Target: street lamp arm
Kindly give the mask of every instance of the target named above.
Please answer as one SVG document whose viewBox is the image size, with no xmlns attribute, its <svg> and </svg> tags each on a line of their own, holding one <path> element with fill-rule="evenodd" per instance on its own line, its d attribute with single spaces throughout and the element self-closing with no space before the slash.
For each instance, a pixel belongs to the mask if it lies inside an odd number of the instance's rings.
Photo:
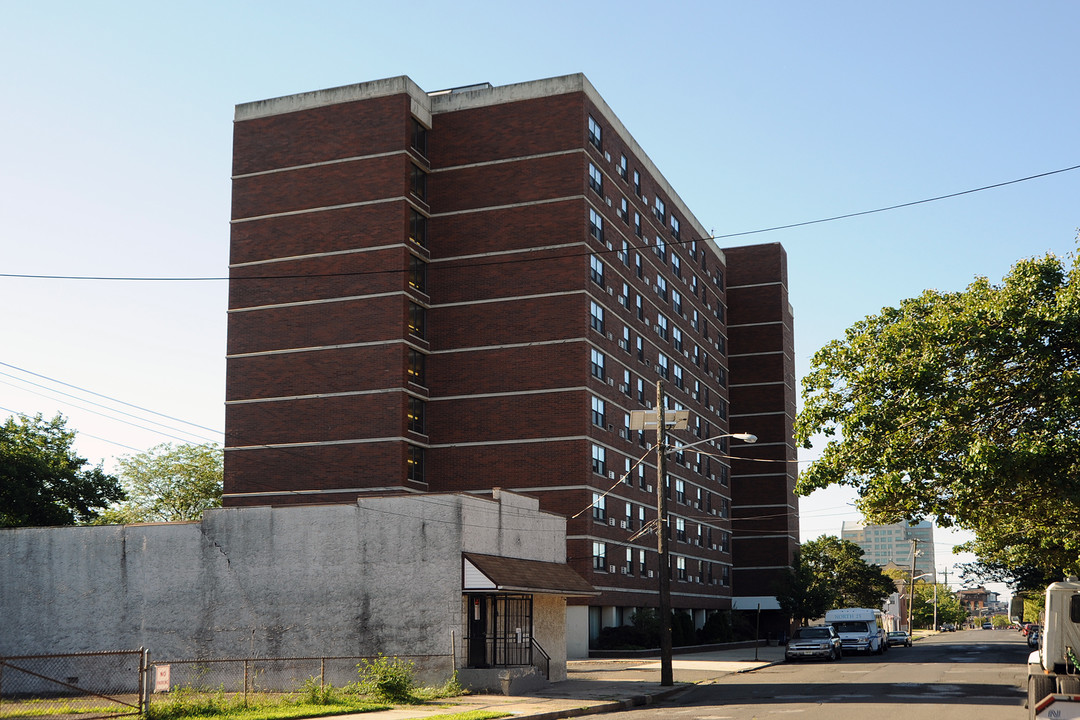
<svg viewBox="0 0 1080 720">
<path fill-rule="evenodd" d="M 677 447 L 671 445 L 665 452 L 665 454 L 671 454 L 672 452 L 683 451 L 692 447 L 717 440 L 726 437 L 730 437 L 741 440 L 749 444 L 755 443 L 758 437 L 750 433 L 729 433 L 716 436 L 685 445 L 681 445 Z"/>
</svg>

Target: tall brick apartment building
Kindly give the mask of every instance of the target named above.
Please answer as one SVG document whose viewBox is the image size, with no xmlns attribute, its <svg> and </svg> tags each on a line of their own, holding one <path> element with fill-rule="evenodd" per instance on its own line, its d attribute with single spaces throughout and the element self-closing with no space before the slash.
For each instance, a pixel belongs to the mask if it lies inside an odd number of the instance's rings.
<svg viewBox="0 0 1080 720">
<path fill-rule="evenodd" d="M 707 611 L 730 608 L 733 597 L 770 596 L 798 541 L 792 420 L 795 412 L 791 309 L 787 300 L 786 255 L 777 243 L 720 250 L 585 76 L 573 75 L 497 88 L 486 84 L 428 94 L 405 76 L 240 105 L 235 122 L 228 348 L 225 505 L 349 502 L 373 494 L 488 491 L 496 486 L 536 495 L 543 509 L 570 516 L 567 553 L 572 565 L 602 593 L 571 612 L 582 632 L 628 621 L 633 608 L 656 604 L 656 476 L 655 438 L 629 429 L 629 411 L 654 408 L 657 379 L 663 379 L 670 408 L 690 410 L 690 427 L 671 436 L 683 444 L 712 441 L 668 456 L 673 605 L 704 621 Z M 754 432 L 757 445 L 728 440 L 728 432 Z"/>
</svg>

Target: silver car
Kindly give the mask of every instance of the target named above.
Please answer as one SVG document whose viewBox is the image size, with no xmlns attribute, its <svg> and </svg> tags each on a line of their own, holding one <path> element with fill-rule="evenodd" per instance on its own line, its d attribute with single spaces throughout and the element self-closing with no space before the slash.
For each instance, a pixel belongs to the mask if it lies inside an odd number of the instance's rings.
<svg viewBox="0 0 1080 720">
<path fill-rule="evenodd" d="M 799 628 L 795 631 L 787 646 L 785 657 L 788 661 L 810 657 L 820 657 L 832 661 L 840 659 L 842 655 L 841 640 L 835 628 L 830 625 Z"/>
</svg>

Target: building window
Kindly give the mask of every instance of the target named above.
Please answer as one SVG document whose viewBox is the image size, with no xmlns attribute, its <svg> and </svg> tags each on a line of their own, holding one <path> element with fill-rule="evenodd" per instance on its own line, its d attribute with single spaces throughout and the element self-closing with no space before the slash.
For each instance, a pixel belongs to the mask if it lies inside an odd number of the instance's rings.
<svg viewBox="0 0 1080 720">
<path fill-rule="evenodd" d="M 637 237 L 642 237 L 643 235 L 641 217 L 639 213 L 636 210 L 634 213 L 634 232 Z"/>
<path fill-rule="evenodd" d="M 593 329 L 602 334 L 604 333 L 604 309 L 594 301 L 590 301 L 590 324 Z"/>
<path fill-rule="evenodd" d="M 624 325 L 623 330 L 623 335 L 620 344 L 624 350 L 628 353 L 630 352 L 630 331 L 628 327 Z"/>
<path fill-rule="evenodd" d="M 666 203 L 657 196 L 654 203 L 654 209 L 655 215 L 661 224 L 666 224 Z"/>
<path fill-rule="evenodd" d="M 643 265 L 640 253 L 635 252 L 635 271 L 636 275 L 639 279 L 643 277 Z"/>
<path fill-rule="evenodd" d="M 412 194 L 421 200 L 426 202 L 427 184 L 427 175 L 421 168 L 413 164 L 410 165 L 409 184 L 410 190 Z"/>
<path fill-rule="evenodd" d="M 591 416 L 593 425 L 595 425 L 603 428 L 606 427 L 606 408 L 605 401 L 594 396 L 591 400 L 592 411 Z"/>
<path fill-rule="evenodd" d="M 719 470 L 719 480 L 721 485 L 725 487 L 729 486 L 730 480 L 730 471 L 727 465 L 720 465 Z"/>
<path fill-rule="evenodd" d="M 589 179 L 589 187 L 601 196 L 603 193 L 603 177 L 601 172 L 594 164 L 590 162 L 588 167 Z"/>
<path fill-rule="evenodd" d="M 427 263 L 422 259 L 414 255 L 410 255 L 409 280 L 409 286 L 421 293 L 426 293 L 427 271 Z"/>
<path fill-rule="evenodd" d="M 657 319 L 657 332 L 663 339 L 668 340 L 668 319 L 662 314 L 658 314 Z"/>
<path fill-rule="evenodd" d="M 424 457 L 425 453 L 423 447 L 411 444 L 406 444 L 407 450 L 407 456 L 406 460 L 407 466 L 407 480 L 421 483 L 425 482 L 424 467 Z"/>
<path fill-rule="evenodd" d="M 593 493 L 592 515 L 595 520 L 604 521 L 606 520 L 606 497 L 599 493 Z"/>
<path fill-rule="evenodd" d="M 428 129 L 415 118 L 411 118 L 412 127 L 411 140 L 411 147 L 415 150 L 422 156 L 427 157 L 428 137 Z"/>
<path fill-rule="evenodd" d="M 645 355 L 644 350 L 643 339 L 639 335 L 636 340 L 636 352 L 638 360 L 645 363 Z"/>
<path fill-rule="evenodd" d="M 668 379 L 669 377 L 669 361 L 666 355 L 659 353 L 658 362 L 658 372 L 663 378 Z"/>
<path fill-rule="evenodd" d="M 675 386 L 684 390 L 683 370 L 681 366 L 676 363 L 673 367 L 674 382 Z"/>
<path fill-rule="evenodd" d="M 677 502 L 684 504 L 686 504 L 685 482 L 681 479 L 676 479 L 675 489 Z"/>
<path fill-rule="evenodd" d="M 684 557 L 680 556 L 676 558 L 677 576 L 679 580 L 683 581 L 687 580 L 686 560 Z"/>
<path fill-rule="evenodd" d="M 686 537 L 685 520 L 682 518 L 676 518 L 675 524 L 676 540 L 680 542 L 686 542 Z"/>
<path fill-rule="evenodd" d="M 428 218 L 415 210 L 410 208 L 410 218 L 409 235 L 411 240 L 422 247 L 427 247 L 427 232 Z"/>
<path fill-rule="evenodd" d="M 728 416 L 728 403 L 723 397 L 719 398 L 718 397 L 717 414 L 720 418 L 726 420 Z"/>
<path fill-rule="evenodd" d="M 682 314 L 682 300 L 681 295 L 678 291 L 673 288 L 672 291 L 672 301 L 673 309 L 676 314 Z M 673 255 L 673 260 L 676 259 Z"/>
<path fill-rule="evenodd" d="M 408 363 L 407 367 L 408 381 L 420 385 L 425 385 L 426 369 L 426 355 L 414 349 L 408 349 Z"/>
<path fill-rule="evenodd" d="M 426 309 L 415 303 L 409 302 L 409 324 L 408 329 L 410 334 L 422 339 L 425 338 L 426 326 Z"/>
<path fill-rule="evenodd" d="M 603 242 L 604 238 L 603 231 L 603 219 L 594 209 L 590 208 L 589 211 L 589 231 L 591 236 L 598 241 Z"/>
<path fill-rule="evenodd" d="M 601 287 L 604 287 L 604 266 L 599 257 L 594 255 L 590 257 L 590 278 L 593 282 Z"/>
<path fill-rule="evenodd" d="M 635 194 L 640 197 L 642 193 L 641 192 L 641 180 L 639 171 L 635 170 L 633 173 L 633 182 Z"/>
<path fill-rule="evenodd" d="M 620 160 L 618 166 L 618 172 L 620 176 L 623 180 L 626 180 L 628 175 L 628 165 L 627 158 L 624 154 L 620 154 Z"/>
<path fill-rule="evenodd" d="M 657 280 L 656 289 L 657 293 L 663 300 L 667 301 L 668 297 L 667 292 L 667 283 L 665 279 L 661 276 L 657 274 Z"/>
<path fill-rule="evenodd" d="M 630 428 L 631 422 L 631 418 L 630 414 L 624 412 L 623 436 L 629 440 L 632 432 Z M 627 458 L 627 472 L 629 472 L 629 461 Z M 624 477 L 624 482 L 629 482 L 625 479 Z"/>
<path fill-rule="evenodd" d="M 666 243 L 661 236 L 657 236 L 656 239 L 655 253 L 662 261 L 666 262 Z"/>
<path fill-rule="evenodd" d="M 620 304 L 622 304 L 626 309 L 630 310 L 629 301 L 629 289 L 628 284 L 624 282 L 622 285 L 622 292 L 618 299 Z"/>
<path fill-rule="evenodd" d="M 598 149 L 602 149 L 602 128 L 591 115 L 588 118 L 588 141 Z"/>
<path fill-rule="evenodd" d="M 593 566 L 595 570 L 602 571 L 606 571 L 607 567 L 606 544 L 601 542 L 593 542 Z"/>
<path fill-rule="evenodd" d="M 641 295 L 637 295 L 635 300 L 636 306 L 636 315 L 639 320 L 644 320 L 643 301 Z"/>
<path fill-rule="evenodd" d="M 678 326 L 672 326 L 672 343 L 675 350 L 680 352 L 683 350 L 682 333 Z"/>
<path fill-rule="evenodd" d="M 720 518 L 729 518 L 730 514 L 730 500 L 726 498 L 721 497 L 720 502 Z"/>
<path fill-rule="evenodd" d="M 414 433 L 424 434 L 425 430 L 425 402 L 419 398 L 410 395 L 408 398 L 408 429 Z"/>
<path fill-rule="evenodd" d="M 592 468 L 593 472 L 602 475 L 606 474 L 606 449 L 597 445 L 592 445 Z"/>
<path fill-rule="evenodd" d="M 623 266 L 628 266 L 628 244 L 626 240 L 621 240 L 621 247 L 617 254 L 618 259 L 625 265 Z M 626 294 L 624 291 L 624 295 Z"/>
<path fill-rule="evenodd" d="M 676 277 L 681 279 L 681 261 L 677 254 L 673 251 L 671 258 L 671 264 L 673 272 Z"/>
<path fill-rule="evenodd" d="M 672 234 L 676 239 L 680 239 L 680 222 L 676 217 L 672 216 L 671 219 L 671 228 Z"/>
<path fill-rule="evenodd" d="M 624 381 L 621 388 L 624 394 L 629 397 L 632 391 L 631 388 L 631 375 L 628 370 L 624 370 Z"/>
<path fill-rule="evenodd" d="M 730 566 L 724 565 L 720 567 L 722 568 L 721 577 L 721 584 L 724 586 L 729 586 L 731 581 L 730 576 Z"/>
<path fill-rule="evenodd" d="M 634 575 L 633 565 L 634 567 L 633 556 L 633 548 L 626 548 L 626 558 L 624 568 L 625 575 Z M 630 529 L 632 526 L 628 518 L 627 524 Z"/>
<path fill-rule="evenodd" d="M 593 376 L 601 380 L 605 380 L 605 356 L 599 351 L 595 349 L 591 349 L 591 372 Z"/>
<path fill-rule="evenodd" d="M 727 387 L 728 383 L 728 378 L 727 369 L 721 366 L 717 368 L 717 378 L 719 383 L 721 387 Z"/>
<path fill-rule="evenodd" d="M 646 556 L 646 550 L 639 550 L 639 574 L 643 576 L 647 573 Z"/>
</svg>

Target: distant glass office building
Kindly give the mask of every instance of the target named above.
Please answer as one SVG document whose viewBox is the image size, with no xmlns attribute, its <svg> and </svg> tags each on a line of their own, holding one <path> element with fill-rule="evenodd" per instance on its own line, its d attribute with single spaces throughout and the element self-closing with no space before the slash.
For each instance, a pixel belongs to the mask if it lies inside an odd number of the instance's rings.
<svg viewBox="0 0 1080 720">
<path fill-rule="evenodd" d="M 841 539 L 852 542 L 860 546 L 864 552 L 864 558 L 868 563 L 884 566 L 891 562 L 905 569 L 911 568 L 914 541 L 916 553 L 914 575 L 929 574 L 933 577 L 926 579 L 936 581 L 936 570 L 934 556 L 933 524 L 927 520 L 911 525 L 904 522 L 886 525 L 865 525 L 845 520 L 842 526 Z"/>
</svg>

